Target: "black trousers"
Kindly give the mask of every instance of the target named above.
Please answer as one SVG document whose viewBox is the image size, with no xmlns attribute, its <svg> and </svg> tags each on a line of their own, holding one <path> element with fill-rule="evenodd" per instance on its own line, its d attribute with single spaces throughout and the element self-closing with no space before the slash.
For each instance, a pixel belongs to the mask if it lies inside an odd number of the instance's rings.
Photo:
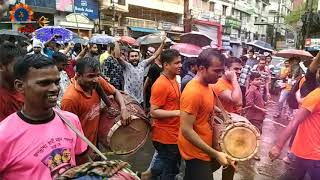
<svg viewBox="0 0 320 180">
<path fill-rule="evenodd" d="M 212 173 L 220 168 L 221 166 L 218 161 L 217 162 L 214 158 L 212 161 L 205 161 L 197 159 L 193 159 L 191 160 L 186 160 L 186 166 L 184 180 L 213 180 L 213 175 Z M 222 174 L 222 180 L 233 180 L 234 174 L 234 170 L 232 166 L 229 166 L 225 169 L 223 169 Z"/>
</svg>

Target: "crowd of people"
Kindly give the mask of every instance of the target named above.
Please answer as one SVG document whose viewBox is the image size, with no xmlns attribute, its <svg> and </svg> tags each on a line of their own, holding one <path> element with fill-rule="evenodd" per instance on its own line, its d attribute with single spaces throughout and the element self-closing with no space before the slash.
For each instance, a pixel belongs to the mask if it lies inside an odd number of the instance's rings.
<svg viewBox="0 0 320 180">
<path fill-rule="evenodd" d="M 130 114 L 125 105 L 122 91 L 134 98 L 150 116 L 152 127 L 151 138 L 155 151 L 149 168 L 140 174 L 142 180 L 152 179 L 173 180 L 180 175 L 186 180 L 198 179 L 213 180 L 212 172 L 223 166 L 222 180 L 232 180 L 238 164 L 226 153 L 215 147 L 213 143 L 217 137 L 212 126 L 214 111 L 217 101 L 221 101 L 223 108 L 228 112 L 243 115 L 262 133 L 264 120 L 266 116 L 268 103 L 271 99 L 270 90 L 272 85 L 271 70 L 272 55 L 258 55 L 253 49 L 240 58 L 233 57 L 219 50 L 211 48 L 204 49 L 197 58 L 182 57 L 176 49 L 164 48 L 166 37 L 161 37 L 162 41 L 156 48 L 149 46 L 145 55 L 137 48 L 122 48 L 118 40 L 106 47 L 91 43 L 86 46 L 70 42 L 63 45 L 55 43 L 56 35 L 44 44 L 34 38 L 32 48 L 23 48 L 14 43 L 4 42 L 0 45 L 0 159 L 0 179 L 18 179 L 22 177 L 29 177 L 33 179 L 53 179 L 69 168 L 96 159 L 97 155 L 88 147 L 86 143 L 67 127 L 56 112 L 66 118 L 96 146 L 100 118 L 101 99 L 106 95 L 114 97 L 120 108 L 122 125 L 127 126 L 132 120 Z M 313 180 L 320 180 L 320 87 L 318 89 L 320 53 L 311 62 L 306 72 L 300 66 L 301 59 L 293 57 L 285 61 L 280 74 L 282 88 L 278 104 L 278 112 L 273 118 L 282 118 L 284 108 L 288 110 L 289 124 L 278 137 L 274 146 L 270 151 L 269 156 L 273 160 L 278 158 L 287 141 L 291 138 L 289 155 L 283 160 L 292 166 L 280 179 L 287 180 L 302 179 L 307 172 Z M 260 161 L 259 152 L 253 157 Z"/>
</svg>

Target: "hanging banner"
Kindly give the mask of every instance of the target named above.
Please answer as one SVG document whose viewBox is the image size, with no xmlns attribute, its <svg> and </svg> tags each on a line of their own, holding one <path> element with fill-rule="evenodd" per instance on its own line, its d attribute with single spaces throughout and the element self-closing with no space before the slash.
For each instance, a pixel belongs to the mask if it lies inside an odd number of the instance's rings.
<svg viewBox="0 0 320 180">
<path fill-rule="evenodd" d="M 99 12 L 98 1 L 94 0 L 75 0 L 74 3 L 74 12 L 79 13 L 84 15 L 90 19 L 92 20 L 99 19 Z"/>
<path fill-rule="evenodd" d="M 72 0 L 56 0 L 56 10 L 66 12 L 73 12 L 73 5 L 74 1 Z"/>
</svg>

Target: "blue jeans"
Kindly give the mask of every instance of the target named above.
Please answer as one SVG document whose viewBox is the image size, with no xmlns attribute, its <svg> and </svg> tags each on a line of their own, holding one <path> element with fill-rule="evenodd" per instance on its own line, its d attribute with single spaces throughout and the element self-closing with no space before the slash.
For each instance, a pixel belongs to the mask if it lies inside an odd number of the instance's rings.
<svg viewBox="0 0 320 180">
<path fill-rule="evenodd" d="M 157 142 L 153 141 L 153 144 L 155 148 L 158 152 L 158 157 L 159 157 L 162 164 L 163 164 L 162 168 L 162 172 L 160 176 L 160 179 L 163 180 L 175 180 L 176 175 L 179 173 L 179 170 L 181 159 L 180 153 L 178 148 L 177 144 L 164 144 Z"/>
<path fill-rule="evenodd" d="M 280 180 L 303 180 L 307 172 L 311 178 L 311 180 L 320 180 L 320 160 L 310 160 L 301 158 L 296 156 L 295 159 L 296 157 L 295 161 L 290 164 L 291 167 L 287 169 L 286 173 L 282 175 L 279 179 Z"/>
<path fill-rule="evenodd" d="M 150 165 L 148 169 L 149 170 L 151 171 L 152 176 L 152 180 L 154 180 L 161 175 L 162 171 L 162 163 L 159 157 L 158 151 L 156 149 L 153 156 L 153 157 L 150 163 Z"/>
<path fill-rule="evenodd" d="M 290 94 L 290 91 L 289 91 L 285 89 L 283 89 L 280 94 L 278 105 L 279 111 L 280 116 L 282 113 L 282 112 L 284 105 L 288 98 Z M 293 108 L 292 110 L 289 106 L 289 116 L 292 116 L 293 114 Z"/>
</svg>

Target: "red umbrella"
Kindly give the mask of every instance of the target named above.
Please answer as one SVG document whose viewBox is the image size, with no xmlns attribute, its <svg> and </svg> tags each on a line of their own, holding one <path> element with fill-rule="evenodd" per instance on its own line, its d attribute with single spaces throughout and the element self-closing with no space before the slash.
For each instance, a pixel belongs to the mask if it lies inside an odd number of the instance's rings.
<svg viewBox="0 0 320 180">
<path fill-rule="evenodd" d="M 282 50 L 277 52 L 275 55 L 281 57 L 285 58 L 298 57 L 304 60 L 309 60 L 313 58 L 313 55 L 309 53 L 310 52 L 304 50 L 290 49 L 285 49 L 287 50 Z"/>
<path fill-rule="evenodd" d="M 133 38 L 128 36 L 121 36 L 121 37 L 120 41 L 123 42 L 124 42 L 130 45 L 132 45 L 137 41 Z"/>
<path fill-rule="evenodd" d="M 191 44 L 183 43 L 177 43 L 175 44 L 170 47 L 171 49 L 175 49 L 179 51 L 181 55 L 188 57 L 199 57 L 197 56 L 201 53 L 202 49 L 201 47 Z"/>
</svg>

